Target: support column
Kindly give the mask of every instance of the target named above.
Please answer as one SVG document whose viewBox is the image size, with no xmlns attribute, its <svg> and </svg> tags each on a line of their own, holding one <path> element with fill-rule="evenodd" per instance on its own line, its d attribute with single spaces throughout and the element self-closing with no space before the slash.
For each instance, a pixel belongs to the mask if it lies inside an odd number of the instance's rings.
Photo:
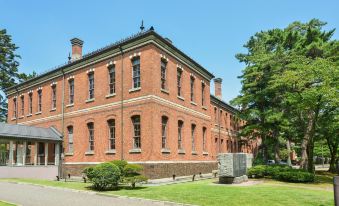
<svg viewBox="0 0 339 206">
<path fill-rule="evenodd" d="M 28 141 L 24 141 L 23 144 L 23 166 L 25 166 L 26 156 L 27 142 Z"/>
<path fill-rule="evenodd" d="M 13 166 L 14 161 L 13 146 L 13 141 L 10 141 L 9 148 L 9 166 Z"/>
<path fill-rule="evenodd" d="M 48 164 L 48 143 L 44 143 L 45 149 L 44 153 L 45 151 L 45 166 L 49 165 Z"/>
<path fill-rule="evenodd" d="M 57 165 L 59 165 L 60 155 L 60 144 L 59 143 L 55 143 L 55 165 L 59 166 Z"/>
<path fill-rule="evenodd" d="M 38 165 L 37 164 L 38 158 L 38 142 L 35 142 L 34 153 L 34 166 Z"/>
</svg>

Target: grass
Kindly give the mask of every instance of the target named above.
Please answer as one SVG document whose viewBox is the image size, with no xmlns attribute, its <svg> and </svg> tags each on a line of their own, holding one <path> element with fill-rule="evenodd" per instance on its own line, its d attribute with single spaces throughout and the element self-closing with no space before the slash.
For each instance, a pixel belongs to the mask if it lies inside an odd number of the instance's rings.
<svg viewBox="0 0 339 206">
<path fill-rule="evenodd" d="M 301 206 L 325 206 L 334 205 L 333 200 L 333 186 L 329 182 L 329 178 L 321 177 L 320 179 L 317 175 L 317 182 L 310 184 L 287 183 L 271 180 L 263 180 L 262 183 L 250 186 L 236 186 L 213 184 L 217 179 L 160 186 L 144 187 L 140 187 L 132 190 L 128 187 L 123 187 L 115 191 L 111 191 L 99 192 L 109 195 L 119 195 L 152 199 L 200 205 L 215 206 L 227 205 L 231 206 L 236 205 L 249 205 L 253 206 L 257 205 L 264 206 L 268 205 Z M 77 182 L 61 182 L 44 180 L 22 179 L 6 179 L 5 181 L 22 182 L 57 187 L 62 187 L 81 190 L 90 190 L 90 184 Z"/>
<path fill-rule="evenodd" d="M 0 202 L 0 206 L 16 206 L 12 204 L 11 204 L 1 201 Z"/>
</svg>

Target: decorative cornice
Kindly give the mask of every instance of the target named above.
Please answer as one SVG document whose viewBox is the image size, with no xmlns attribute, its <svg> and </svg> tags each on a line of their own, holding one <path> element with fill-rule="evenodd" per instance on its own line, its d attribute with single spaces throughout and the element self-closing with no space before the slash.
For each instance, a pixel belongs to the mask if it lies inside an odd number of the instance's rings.
<svg viewBox="0 0 339 206">
<path fill-rule="evenodd" d="M 129 56 L 130 59 L 137 57 L 140 57 L 141 56 L 141 52 L 136 53 L 136 51 L 134 54 Z"/>
<path fill-rule="evenodd" d="M 88 74 L 93 73 L 94 73 L 95 69 L 96 68 L 91 68 L 85 72 Z"/>
<path fill-rule="evenodd" d="M 169 61 L 168 57 L 165 56 L 167 55 L 161 54 L 160 55 L 161 59 L 167 62 Z"/>
<path fill-rule="evenodd" d="M 116 64 L 116 61 L 109 61 L 106 65 L 106 67 L 108 67 L 112 66 Z"/>
</svg>

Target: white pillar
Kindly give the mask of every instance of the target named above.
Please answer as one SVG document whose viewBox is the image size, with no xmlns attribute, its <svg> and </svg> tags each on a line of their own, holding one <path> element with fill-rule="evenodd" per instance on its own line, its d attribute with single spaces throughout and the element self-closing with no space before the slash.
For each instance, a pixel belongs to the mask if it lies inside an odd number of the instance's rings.
<svg viewBox="0 0 339 206">
<path fill-rule="evenodd" d="M 34 164 L 36 167 L 38 160 L 38 142 L 35 142 L 34 153 Z"/>
<path fill-rule="evenodd" d="M 60 144 L 59 143 L 55 143 L 55 165 L 59 166 L 57 165 L 59 165 L 60 153 Z"/>
<path fill-rule="evenodd" d="M 44 143 L 45 147 L 45 166 L 49 165 L 48 164 L 48 143 Z"/>
<path fill-rule="evenodd" d="M 9 166 L 13 166 L 14 161 L 13 146 L 13 141 L 10 141 L 9 148 Z"/>
<path fill-rule="evenodd" d="M 23 166 L 25 166 L 26 156 L 27 143 L 25 140 L 23 143 Z"/>
</svg>

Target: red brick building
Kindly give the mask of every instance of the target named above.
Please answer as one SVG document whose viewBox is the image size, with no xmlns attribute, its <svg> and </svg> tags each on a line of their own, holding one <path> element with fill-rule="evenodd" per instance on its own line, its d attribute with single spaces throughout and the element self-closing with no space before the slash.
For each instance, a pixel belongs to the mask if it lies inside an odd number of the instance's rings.
<svg viewBox="0 0 339 206">
<path fill-rule="evenodd" d="M 83 56 L 82 51 L 83 41 L 76 38 L 72 39 L 72 56 L 68 63 L 7 90 L 8 102 L 8 124 L 21 124 L 56 128 L 63 136 L 63 157 L 61 162 L 64 173 L 76 175 L 80 174 L 83 168 L 92 164 L 118 159 L 124 159 L 130 162 L 138 163 L 144 166 L 146 175 L 152 178 L 156 178 L 175 175 L 179 176 L 202 172 L 209 172 L 217 167 L 216 156 L 218 152 L 254 152 L 257 143 L 236 140 L 236 134 L 243 122 L 235 118 L 236 110 L 221 100 L 221 79 L 214 79 L 216 87 L 215 96 L 210 95 L 210 81 L 215 77 L 208 71 L 173 45 L 169 39 L 162 37 L 151 29 L 128 38 Z"/>
</svg>

